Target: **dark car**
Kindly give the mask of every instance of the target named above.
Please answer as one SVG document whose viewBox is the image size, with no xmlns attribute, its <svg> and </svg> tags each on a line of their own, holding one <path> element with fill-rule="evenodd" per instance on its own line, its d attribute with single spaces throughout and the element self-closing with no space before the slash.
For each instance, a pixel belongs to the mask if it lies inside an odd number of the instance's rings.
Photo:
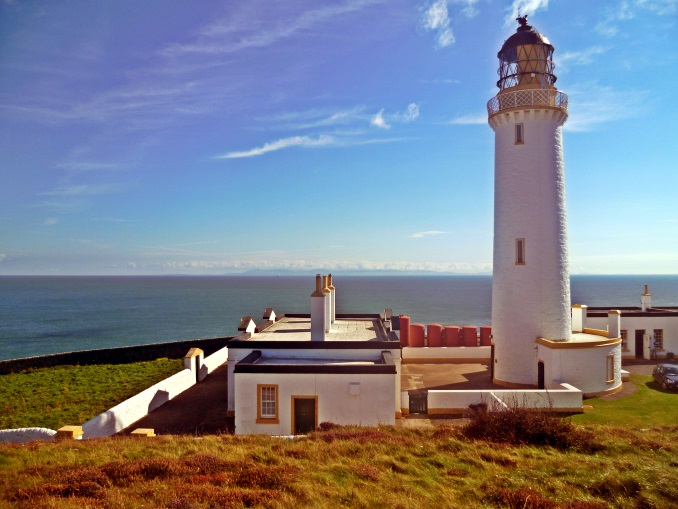
<svg viewBox="0 0 678 509">
<path fill-rule="evenodd" d="M 658 364 L 653 370 L 653 378 L 664 390 L 669 389 L 678 389 L 678 365 L 668 364 Z"/>
</svg>

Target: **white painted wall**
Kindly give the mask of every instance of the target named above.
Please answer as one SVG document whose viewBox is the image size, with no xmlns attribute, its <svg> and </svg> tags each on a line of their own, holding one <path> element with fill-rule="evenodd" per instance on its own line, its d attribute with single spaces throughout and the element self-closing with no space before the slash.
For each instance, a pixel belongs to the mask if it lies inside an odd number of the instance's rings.
<svg viewBox="0 0 678 509">
<path fill-rule="evenodd" d="M 569 384 L 560 384 L 557 389 L 547 390 L 488 390 L 474 391 L 466 390 L 444 391 L 428 390 L 428 404 L 429 414 L 442 413 L 446 410 L 456 410 L 468 408 L 472 404 L 485 403 L 492 404 L 492 394 L 508 406 L 515 407 L 565 409 L 582 409 L 582 392 Z"/>
<path fill-rule="evenodd" d="M 664 352 L 658 352 L 658 358 L 665 358 L 667 353 L 672 351 L 674 358 L 678 358 L 678 316 L 657 316 L 641 317 L 630 315 L 624 315 L 622 310 L 620 329 L 627 330 L 628 338 L 628 350 L 621 353 L 626 358 L 633 358 L 636 356 L 635 345 L 635 330 L 645 330 L 647 334 L 652 334 L 654 329 L 663 329 L 664 341 Z M 607 318 L 589 316 L 587 319 L 588 326 L 605 330 L 607 327 Z"/>
<path fill-rule="evenodd" d="M 329 422 L 346 425 L 376 426 L 380 424 L 394 424 L 396 408 L 394 397 L 396 378 L 393 374 L 364 374 L 360 375 L 340 374 L 261 374 L 237 373 L 235 420 L 236 434 L 290 435 L 292 431 L 292 396 L 318 396 L 318 423 Z M 257 384 L 278 384 L 278 394 L 279 424 L 257 424 Z M 360 383 L 359 395 L 350 395 L 349 388 L 350 383 Z"/>
<path fill-rule="evenodd" d="M 571 349 L 549 349 L 539 344 L 538 351 L 538 357 L 545 362 L 545 380 L 547 388 L 558 386 L 561 381 L 571 385 L 582 391 L 586 396 L 618 388 L 622 384 L 621 373 L 621 345 L 606 346 L 593 348 Z M 607 355 L 614 355 L 614 382 L 607 383 Z"/>
<path fill-rule="evenodd" d="M 542 337 L 554 340 L 571 338 L 570 292 L 566 226 L 565 190 L 562 138 L 562 126 L 568 116 L 563 112 L 550 110 L 525 110 L 498 114 L 489 120 L 495 134 L 495 186 L 492 315 L 493 338 L 495 345 L 495 377 L 502 381 L 520 384 L 537 384 L 535 338 Z M 516 265 L 515 242 L 517 238 L 525 238 L 526 265 Z M 524 124 L 524 144 L 515 145 L 515 126 L 518 122 Z"/>
<path fill-rule="evenodd" d="M 122 430 L 138 421 L 149 413 L 185 390 L 196 384 L 196 375 L 191 369 L 185 369 L 156 384 L 88 421 L 82 425 L 84 438 L 108 437 Z"/>
<path fill-rule="evenodd" d="M 209 356 L 205 357 L 199 371 L 198 380 L 201 381 L 207 376 L 228 361 L 228 347 L 223 347 Z"/>
<path fill-rule="evenodd" d="M 21 428 L 0 430 L 0 444 L 11 444 L 26 443 L 37 440 L 51 440 L 55 438 L 58 433 L 54 430 L 37 427 L 32 427 L 28 428 Z"/>
</svg>

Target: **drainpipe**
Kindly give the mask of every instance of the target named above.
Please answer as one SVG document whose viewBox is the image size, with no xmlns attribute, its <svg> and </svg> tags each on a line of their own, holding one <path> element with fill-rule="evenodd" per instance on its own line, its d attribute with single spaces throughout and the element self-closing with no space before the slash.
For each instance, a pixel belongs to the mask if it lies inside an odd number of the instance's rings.
<svg viewBox="0 0 678 509">
<path fill-rule="evenodd" d="M 316 274 L 316 290 L 311 295 L 311 341 L 325 341 L 325 315 L 325 296 L 322 290 L 321 274 Z"/>
</svg>

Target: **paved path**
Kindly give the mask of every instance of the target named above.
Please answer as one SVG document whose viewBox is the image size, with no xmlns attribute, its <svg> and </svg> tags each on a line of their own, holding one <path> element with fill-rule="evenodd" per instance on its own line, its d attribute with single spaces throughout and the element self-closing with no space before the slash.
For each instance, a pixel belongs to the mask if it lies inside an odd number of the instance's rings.
<svg viewBox="0 0 678 509">
<path fill-rule="evenodd" d="M 125 430 L 120 434 L 127 434 L 137 428 L 153 428 L 156 434 L 199 435 L 228 433 L 233 431 L 233 418 L 227 418 L 227 366 L 223 365 L 208 376 L 201 382 L 180 394 Z"/>
</svg>

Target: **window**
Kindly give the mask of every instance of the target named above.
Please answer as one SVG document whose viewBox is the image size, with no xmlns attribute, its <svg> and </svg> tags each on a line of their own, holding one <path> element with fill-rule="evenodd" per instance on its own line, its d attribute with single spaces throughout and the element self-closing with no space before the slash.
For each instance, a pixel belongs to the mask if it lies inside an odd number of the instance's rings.
<svg viewBox="0 0 678 509">
<path fill-rule="evenodd" d="M 523 144 L 524 142 L 524 127 L 522 123 L 520 123 L 515 125 L 515 144 Z"/>
<path fill-rule="evenodd" d="M 257 384 L 257 423 L 269 423 L 278 424 L 278 385 L 265 385 Z"/>
<path fill-rule="evenodd" d="M 627 330 L 623 329 L 620 332 L 622 343 L 622 350 L 624 351 L 628 351 L 628 343 Z"/>
<path fill-rule="evenodd" d="M 614 355 L 608 355 L 606 359 L 606 379 L 607 383 L 614 382 L 615 378 L 614 367 Z"/>
<path fill-rule="evenodd" d="M 663 329 L 655 329 L 653 330 L 654 338 L 654 348 L 659 350 L 663 350 Z"/>
<path fill-rule="evenodd" d="M 517 238 L 515 244 L 515 265 L 525 265 L 525 238 Z"/>
</svg>

